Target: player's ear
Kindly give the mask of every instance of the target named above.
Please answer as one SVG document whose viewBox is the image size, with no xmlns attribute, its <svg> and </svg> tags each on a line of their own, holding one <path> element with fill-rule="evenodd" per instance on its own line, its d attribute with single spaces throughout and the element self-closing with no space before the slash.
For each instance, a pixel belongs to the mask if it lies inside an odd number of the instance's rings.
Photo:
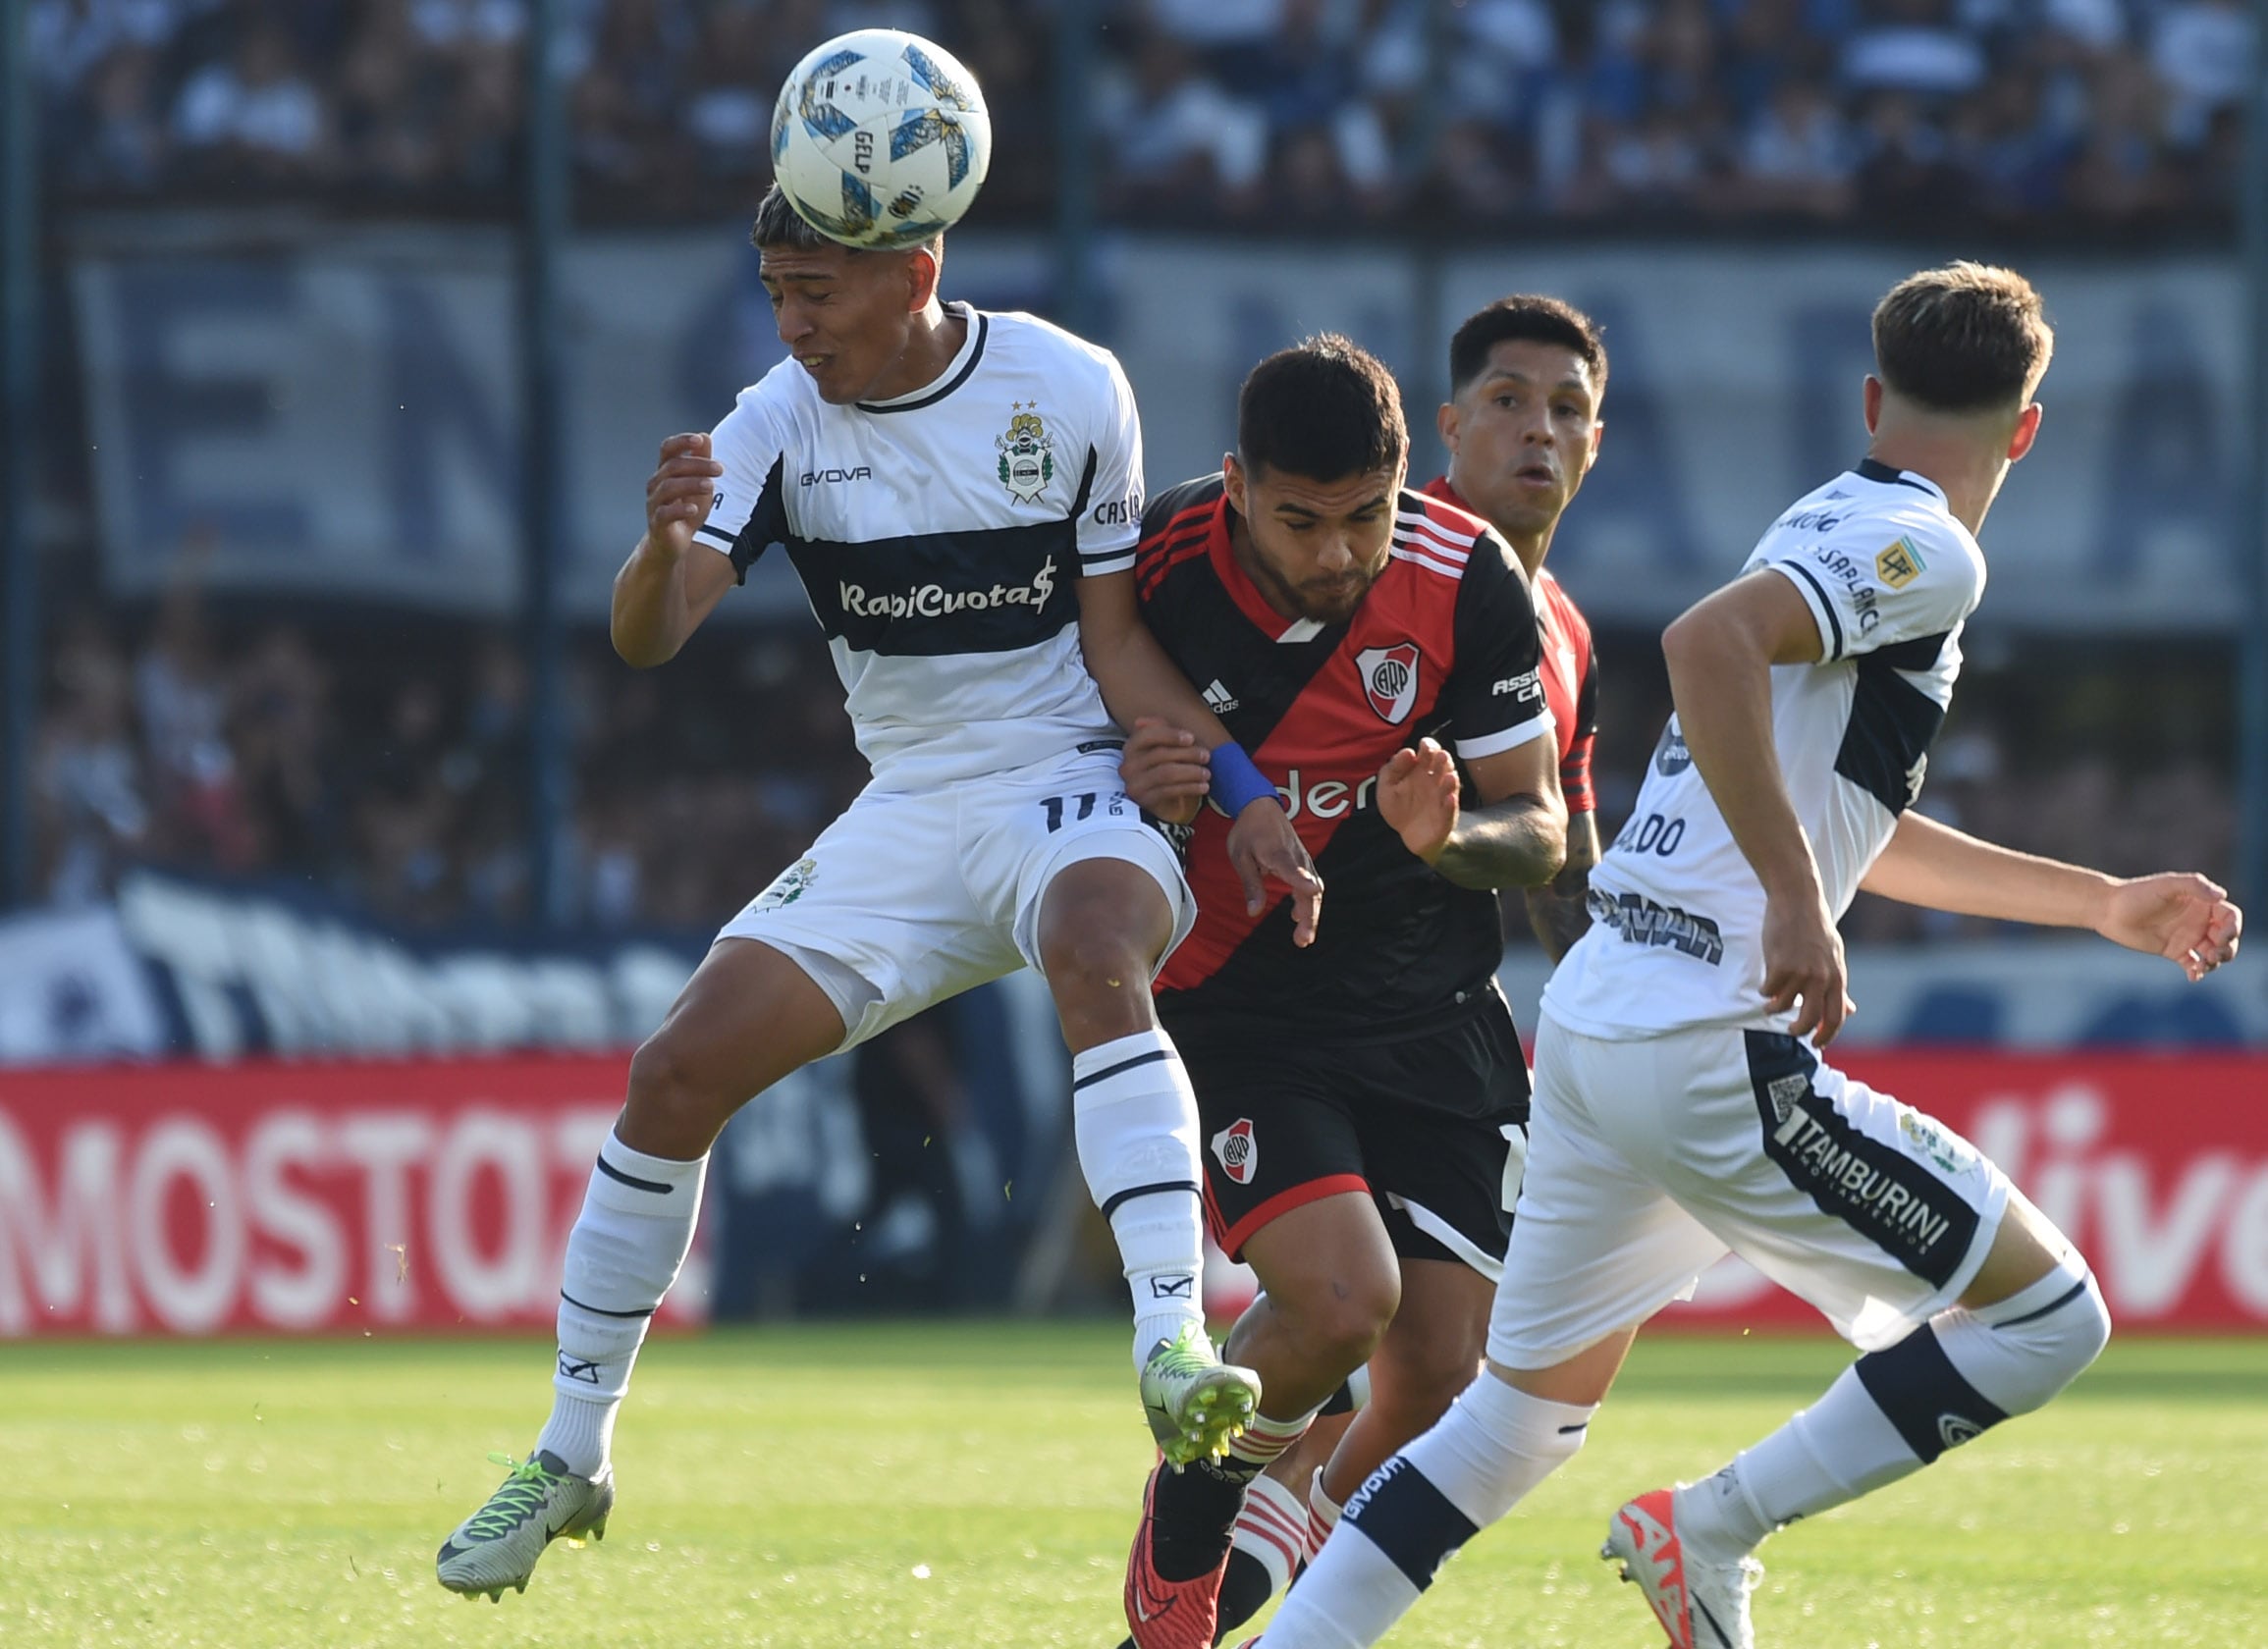
<svg viewBox="0 0 2268 1649">
<path fill-rule="evenodd" d="M 2027 404 L 2020 415 L 2007 453 L 2010 462 L 2019 461 L 2026 455 L 2035 442 L 2044 411 L 2040 402 L 2032 401 Z"/>
<path fill-rule="evenodd" d="M 1447 451 L 1454 456 L 1458 450 L 1460 422 L 1458 410 L 1453 400 L 1444 400 L 1436 411 L 1436 427 L 1439 437 Z"/>
<path fill-rule="evenodd" d="M 937 295 L 942 268 L 942 258 L 937 247 L 920 246 L 906 254 L 906 271 L 909 283 L 908 312 L 918 312 L 926 308 Z"/>
<path fill-rule="evenodd" d="M 1594 420 L 1593 432 L 1585 461 L 1583 474 L 1587 476 L 1597 460 L 1600 450 L 1605 425 L 1602 420 Z"/>
<path fill-rule="evenodd" d="M 1879 423 L 1884 392 L 1883 382 L 1876 376 L 1868 373 L 1864 380 L 1863 399 L 1864 422 L 1869 435 L 1874 434 Z"/>
<path fill-rule="evenodd" d="M 1224 454 L 1221 465 L 1224 482 L 1224 491 L 1231 509 L 1249 519 L 1248 489 L 1247 473 L 1234 452 Z"/>
</svg>

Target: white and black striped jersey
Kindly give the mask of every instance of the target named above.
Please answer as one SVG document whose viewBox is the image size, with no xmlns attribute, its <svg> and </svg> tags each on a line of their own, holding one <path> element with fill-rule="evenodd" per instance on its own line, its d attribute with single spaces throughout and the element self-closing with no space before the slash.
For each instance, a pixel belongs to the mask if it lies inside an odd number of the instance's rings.
<svg viewBox="0 0 2268 1649">
<path fill-rule="evenodd" d="M 831 646 L 860 748 L 881 790 L 913 790 L 1049 760 L 1085 742 L 1117 736 L 1080 653 L 1074 579 L 1131 570 L 1143 503 L 1140 428 L 1131 390 L 1110 353 L 1026 313 L 985 313 L 954 304 L 967 325 L 967 341 L 944 375 L 925 390 L 889 401 L 829 405 L 803 368 L 788 358 L 742 394 L 713 435 L 713 455 L 725 470 L 698 539 L 730 556 L 741 576 L 771 543 L 783 544 Z"/>
<path fill-rule="evenodd" d="M 1923 477 L 1869 460 L 1796 503 L 1764 535 L 1743 571 L 1770 567 L 1802 593 L 1821 635 L 1821 661 L 1771 669 L 1774 740 L 1790 798 L 1813 849 L 1829 908 L 1840 917 L 1921 785 L 1928 748 L 1944 718 L 1961 662 L 1959 632 L 1982 594 L 1986 569 L 1973 536 L 1949 512 L 1942 491 Z M 1556 1020 L 1581 1033 L 1604 1037 L 1652 1034 L 1712 1023 L 1784 1031 L 1794 1015 L 1769 1016 L 1763 1006 L 1761 937 L 1766 896 L 1691 759 L 1674 715 L 1653 754 L 1632 817 L 1590 877 L 1593 929 L 1563 959 L 1542 998 Z"/>
</svg>

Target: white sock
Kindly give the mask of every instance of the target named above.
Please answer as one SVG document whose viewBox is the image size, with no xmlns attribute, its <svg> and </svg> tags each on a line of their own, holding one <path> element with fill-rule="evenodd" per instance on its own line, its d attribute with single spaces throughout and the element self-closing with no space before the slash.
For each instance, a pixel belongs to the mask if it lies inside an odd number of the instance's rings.
<svg viewBox="0 0 2268 1649">
<path fill-rule="evenodd" d="M 1276 1478 L 1263 1474 L 1251 1483 L 1234 1530 L 1232 1546 L 1251 1555 L 1268 1573 L 1270 1597 L 1283 1593 L 1297 1568 L 1309 1555 L 1308 1536 L 1309 1515 L 1296 1492 Z"/>
<path fill-rule="evenodd" d="M 1201 1167 L 1195 1095 L 1178 1055 L 1161 1029 L 1122 1037 L 1073 1055 L 1074 1143 L 1091 1194 L 1112 1227 L 1133 1300 L 1135 1326 L 1133 1356 L 1138 1369 L 1160 1340 L 1173 1340 L 1187 1324 L 1203 1326 Z"/>
<path fill-rule="evenodd" d="M 607 1464 L 615 1419 L 652 1316 L 676 1275 L 693 1239 L 707 1160 L 679 1161 L 637 1153 L 611 1134 L 601 1148 L 580 1212 L 568 1240 L 562 1281 L 554 1410 L 535 1446 L 560 1458 L 575 1475 L 596 1476 Z"/>
<path fill-rule="evenodd" d="M 1711 1478 L 1679 1491 L 1676 1506 L 1680 1537 L 1728 1555 L 1748 1551 L 1785 1522 L 1831 1509 L 1909 1475 L 2002 1419 L 2042 1407 L 2090 1363 L 2108 1338 L 2109 1320 L 2096 1285 L 2076 1258 L 2011 1298 L 1975 1311 L 1949 1307 L 1896 1346 L 1861 1358 L 1814 1404 Z"/>
<path fill-rule="evenodd" d="M 1263 1639 L 1265 1649 L 1365 1649 L 1384 1635 L 1431 1583 L 1442 1563 L 1485 1525 L 1500 1517 L 1579 1449 L 1595 1409 L 1546 1402 L 1483 1372 L 1435 1426 L 1380 1467 L 1350 1501 L 1339 1525 L 1287 1599 Z"/>
</svg>

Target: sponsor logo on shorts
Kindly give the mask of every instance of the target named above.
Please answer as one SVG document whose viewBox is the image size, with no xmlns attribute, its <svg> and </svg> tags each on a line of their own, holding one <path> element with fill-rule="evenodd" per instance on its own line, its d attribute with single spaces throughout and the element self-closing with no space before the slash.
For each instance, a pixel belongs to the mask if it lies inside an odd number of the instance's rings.
<svg viewBox="0 0 2268 1649">
<path fill-rule="evenodd" d="M 1792 1075 L 1772 1079 L 1767 1086 L 1767 1099 L 1772 1106 L 1778 1123 L 1784 1125 L 1789 1121 L 1794 1107 L 1810 1094 L 1809 1079 L 1802 1075 Z"/>
<path fill-rule="evenodd" d="M 1962 1174 L 1974 1166 L 1977 1158 L 1973 1148 L 1931 1119 L 1910 1108 L 1902 1108 L 1899 1115 L 1901 1133 L 1913 1149 L 1948 1175 Z"/>
<path fill-rule="evenodd" d="M 754 901 L 752 909 L 760 911 L 775 909 L 797 901 L 815 880 L 816 860 L 806 856 L 786 869 Z"/>
<path fill-rule="evenodd" d="M 1223 1172 L 1237 1185 L 1249 1185 L 1257 1170 L 1258 1151 L 1253 1122 L 1247 1118 L 1241 1118 L 1212 1138 L 1211 1147 Z"/>
<path fill-rule="evenodd" d="M 1917 1254 L 1933 1250 L 1953 1227 L 1951 1218 L 1939 1206 L 1868 1160 L 1857 1149 L 1849 1129 L 1838 1130 L 1809 1110 L 1799 1107 L 1772 1133 L 1783 1161 L 1793 1164 L 1818 1199 L 1831 1199 L 1846 1210 L 1868 1212 L 1877 1235 L 1885 1235 Z"/>
<path fill-rule="evenodd" d="M 1819 1066 L 1799 1041 L 1784 1034 L 1746 1033 L 1751 1081 L 1763 1130 L 1764 1153 L 1825 1213 L 1840 1219 L 1916 1274 L 1941 1286 L 1950 1281 L 1975 1238 L 1977 1211 L 1937 1174 L 1938 1165 L 1913 1152 L 1901 1119 L 1901 1137 L 1875 1138 L 1840 1108 L 1834 1095 L 1817 1091 Z"/>
</svg>

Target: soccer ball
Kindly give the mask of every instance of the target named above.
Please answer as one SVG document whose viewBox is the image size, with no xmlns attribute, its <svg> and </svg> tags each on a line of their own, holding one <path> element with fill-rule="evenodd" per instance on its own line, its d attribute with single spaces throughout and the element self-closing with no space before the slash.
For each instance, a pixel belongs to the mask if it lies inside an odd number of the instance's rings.
<svg viewBox="0 0 2268 1649">
<path fill-rule="evenodd" d="M 780 91 L 772 126 L 771 148 L 776 183 L 798 215 L 822 235 L 856 249 L 902 249 L 923 243 L 960 219 L 972 204 L 989 167 L 992 129 L 980 90 L 970 73 L 942 47 L 902 30 L 872 28 L 848 32 L 816 48 L 797 65 Z"/>
</svg>

